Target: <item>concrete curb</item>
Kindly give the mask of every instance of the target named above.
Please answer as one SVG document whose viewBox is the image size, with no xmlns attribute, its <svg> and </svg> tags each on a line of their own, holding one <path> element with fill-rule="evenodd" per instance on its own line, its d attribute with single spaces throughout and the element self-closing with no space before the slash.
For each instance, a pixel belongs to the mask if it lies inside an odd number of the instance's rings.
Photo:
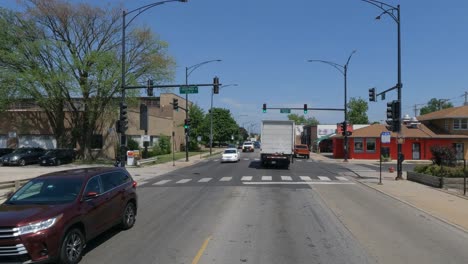
<svg viewBox="0 0 468 264">
<path fill-rule="evenodd" d="M 436 219 L 462 231 L 468 234 L 468 230 L 463 227 L 449 221 L 445 219 L 435 215 L 410 203 L 395 196 L 378 189 L 374 187 L 370 184 L 365 182 L 362 182 L 357 180 L 357 182 L 374 190 L 378 192 L 396 200 L 407 205 L 420 211 L 435 218 Z"/>
</svg>

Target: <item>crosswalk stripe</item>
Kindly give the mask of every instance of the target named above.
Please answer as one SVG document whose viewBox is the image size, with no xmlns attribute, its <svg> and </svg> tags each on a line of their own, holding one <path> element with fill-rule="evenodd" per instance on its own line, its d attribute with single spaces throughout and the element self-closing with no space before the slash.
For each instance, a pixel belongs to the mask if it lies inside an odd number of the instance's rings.
<svg viewBox="0 0 468 264">
<path fill-rule="evenodd" d="M 203 183 L 210 182 L 208 181 L 212 180 L 212 178 L 203 178 L 201 179 L 197 182 Z"/>
<path fill-rule="evenodd" d="M 295 160 L 298 162 L 302 162 L 302 160 Z"/>
<path fill-rule="evenodd" d="M 300 176 L 300 179 L 304 181 L 312 181 L 312 179 L 308 176 Z"/>
<path fill-rule="evenodd" d="M 329 181 L 331 182 L 321 181 L 323 182 L 315 181 L 316 182 L 311 181 L 305 182 L 307 181 L 299 182 L 273 182 L 269 181 L 271 182 L 242 182 L 243 184 L 248 185 L 353 185 L 356 183 L 350 182 L 339 182 L 337 181 L 333 182 Z"/>
<path fill-rule="evenodd" d="M 272 176 L 262 176 L 261 180 L 262 178 L 262 181 L 271 181 L 272 180 Z"/>
<path fill-rule="evenodd" d="M 281 176 L 281 179 L 284 181 L 292 181 L 292 177 L 290 176 Z"/>
<path fill-rule="evenodd" d="M 258 161 L 260 160 L 260 158 L 256 158 L 253 160 Z"/>
<path fill-rule="evenodd" d="M 348 181 L 350 180 L 345 177 L 336 177 L 338 180 L 343 181 Z"/>
<path fill-rule="evenodd" d="M 180 184 L 190 182 L 192 179 L 183 179 L 178 181 L 175 183 Z"/>
<path fill-rule="evenodd" d="M 244 158 L 243 160 L 248 161 L 249 159 L 248 158 Z"/>
<path fill-rule="evenodd" d="M 171 181 L 172 180 L 162 180 L 160 181 L 153 184 L 154 185 L 162 185 Z"/>
<path fill-rule="evenodd" d="M 251 176 L 243 176 L 241 179 L 241 181 L 251 181 L 253 177 Z"/>
<path fill-rule="evenodd" d="M 227 181 L 231 181 L 232 179 L 232 177 L 223 177 L 219 180 L 224 182 Z"/>
<path fill-rule="evenodd" d="M 331 181 L 330 178 L 329 178 L 325 176 L 318 176 L 319 179 L 323 181 Z"/>
</svg>

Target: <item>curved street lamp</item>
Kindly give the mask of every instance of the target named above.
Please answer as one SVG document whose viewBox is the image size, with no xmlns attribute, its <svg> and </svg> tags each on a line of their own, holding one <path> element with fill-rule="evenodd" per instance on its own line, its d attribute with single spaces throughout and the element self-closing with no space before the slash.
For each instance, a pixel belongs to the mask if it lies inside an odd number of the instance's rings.
<svg viewBox="0 0 468 264">
<path fill-rule="evenodd" d="M 188 2 L 188 0 L 166 0 L 164 1 L 157 2 L 150 4 L 148 4 L 127 12 L 124 9 L 122 12 L 122 33 L 121 48 L 122 46 L 121 63 L 122 70 L 121 73 L 121 103 L 123 104 L 125 103 L 126 89 L 126 81 L 125 77 L 126 73 L 126 69 L 125 65 L 126 61 L 126 49 L 125 45 L 126 33 L 126 29 L 133 20 L 142 13 L 151 8 L 170 2 Z M 125 156 L 126 138 L 125 129 L 122 129 L 120 142 L 121 142 L 120 160 L 121 164 L 120 164 L 123 168 L 125 165 Z M 131 14 L 137 12 L 127 23 L 126 21 L 126 16 Z"/>
<path fill-rule="evenodd" d="M 214 87 L 212 87 L 211 92 L 211 99 L 210 114 L 210 155 L 212 155 L 212 151 L 213 135 L 213 120 L 212 116 L 213 116 L 212 110 L 213 106 L 213 101 Z M 227 84 L 219 87 L 219 88 L 223 88 L 231 86 L 238 86 L 238 84 Z"/>
<path fill-rule="evenodd" d="M 344 77 L 344 122 L 346 123 L 343 128 L 344 128 L 344 162 L 348 162 L 348 143 L 347 124 L 348 120 L 347 119 L 348 115 L 347 108 L 347 73 L 348 65 L 352 56 L 356 51 L 357 50 L 353 50 L 349 56 L 346 63 L 343 65 L 338 64 L 330 61 L 320 60 L 308 60 L 308 62 L 319 62 L 327 64 L 333 67 L 339 71 Z"/>
<path fill-rule="evenodd" d="M 199 63 L 185 68 L 186 72 L 185 70 L 186 85 L 188 85 L 188 76 L 195 70 L 201 66 L 209 63 L 216 62 L 220 62 L 223 60 L 217 59 L 213 60 L 210 60 Z M 185 134 L 185 144 L 186 160 L 188 163 L 189 159 L 188 151 L 189 137 L 189 130 L 187 130 Z M 186 104 L 185 107 L 186 115 L 186 119 L 188 119 L 188 93 L 186 93 L 186 96 L 185 100 Z M 210 156 L 211 154 L 211 144 L 210 145 Z M 212 88 L 212 95 L 213 93 L 213 89 L 215 88 Z M 211 143 L 211 139 L 210 142 Z"/>
<path fill-rule="evenodd" d="M 394 6 L 379 1 L 373 0 L 360 0 L 373 5 L 382 10 L 382 13 L 375 18 L 380 21 L 382 15 L 387 14 L 396 22 L 397 26 L 397 82 L 396 86 L 397 90 L 399 105 L 399 111 L 400 115 L 398 118 L 398 122 L 401 122 L 401 105 L 402 107 L 401 98 L 401 90 L 403 85 L 401 79 L 401 41 L 400 26 L 401 22 L 400 17 L 400 5 Z M 402 179 L 402 163 L 403 159 L 402 150 L 402 145 L 401 141 L 397 140 L 397 149 L 398 153 L 397 162 L 397 175 L 396 180 Z M 399 125 L 397 133 L 400 137 L 401 134 L 401 125 Z M 396 12 L 396 15 L 393 13 Z"/>
</svg>

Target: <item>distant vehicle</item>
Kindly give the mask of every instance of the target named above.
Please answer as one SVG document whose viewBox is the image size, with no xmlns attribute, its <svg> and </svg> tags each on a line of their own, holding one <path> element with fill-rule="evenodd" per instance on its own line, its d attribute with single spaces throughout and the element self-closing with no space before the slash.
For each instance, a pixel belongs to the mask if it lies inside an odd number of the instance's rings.
<svg viewBox="0 0 468 264">
<path fill-rule="evenodd" d="M 53 165 L 58 166 L 65 163 L 72 163 L 75 158 L 75 153 L 73 149 L 52 149 L 47 151 L 46 151 L 44 155 L 40 157 L 39 158 L 39 164 L 43 166 L 48 165 Z"/>
<path fill-rule="evenodd" d="M 2 157 L 2 156 L 10 153 L 14 151 L 14 149 L 10 148 L 0 148 L 0 157 Z"/>
<path fill-rule="evenodd" d="M 249 141 L 245 141 L 247 142 L 244 142 L 242 147 L 242 151 L 245 152 L 249 151 L 250 152 L 254 152 L 254 146 L 253 142 Z"/>
<path fill-rule="evenodd" d="M 243 145 L 241 142 L 239 145 L 238 143 L 237 149 L 241 149 L 242 151 L 242 147 Z"/>
<path fill-rule="evenodd" d="M 42 175 L 31 180 L 8 198 L 0 207 L 0 262 L 6 258 L 8 263 L 48 263 L 52 262 L 67 263 L 77 263 L 81 260 L 84 248 L 87 242 L 117 224 L 123 229 L 131 229 L 136 221 L 137 207 L 136 183 L 125 169 L 110 167 L 101 167 L 60 171 Z"/>
<path fill-rule="evenodd" d="M 259 141 L 255 141 L 254 144 L 254 148 L 258 148 L 257 149 L 261 148 L 261 145 Z"/>
<path fill-rule="evenodd" d="M 288 168 L 290 163 L 293 162 L 293 151 L 295 143 L 295 131 L 294 133 L 295 126 L 294 121 L 284 121 L 264 120 L 262 123 L 261 133 L 262 145 L 260 157 L 262 166 L 267 166 L 271 165 L 278 166 L 282 166 Z"/>
<path fill-rule="evenodd" d="M 294 148 L 294 157 L 303 157 L 307 159 L 309 159 L 310 155 L 310 152 L 307 145 L 301 144 L 296 144 Z"/>
<path fill-rule="evenodd" d="M 44 155 L 45 151 L 45 150 L 41 148 L 31 147 L 23 147 L 25 148 L 20 148 L 16 149 L 12 152 L 1 157 L 1 161 L 3 165 L 15 165 L 24 166 L 28 164 L 38 163 L 39 159 L 40 156 Z"/>
<path fill-rule="evenodd" d="M 235 148 L 227 148 L 227 150 L 226 148 L 222 154 L 221 161 L 222 162 L 236 162 L 240 161 L 240 152 Z"/>
</svg>

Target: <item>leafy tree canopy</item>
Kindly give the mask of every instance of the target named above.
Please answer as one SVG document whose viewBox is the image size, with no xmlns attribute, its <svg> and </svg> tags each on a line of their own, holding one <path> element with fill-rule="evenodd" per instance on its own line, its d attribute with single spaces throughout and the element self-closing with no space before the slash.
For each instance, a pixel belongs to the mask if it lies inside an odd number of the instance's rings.
<svg viewBox="0 0 468 264">
<path fill-rule="evenodd" d="M 422 107 L 420 110 L 420 115 L 424 115 L 433 112 L 448 108 L 450 108 L 454 107 L 452 103 L 445 99 L 441 99 L 434 98 L 430 99 L 426 106 Z"/>
<path fill-rule="evenodd" d="M 287 117 L 289 118 L 287 119 L 295 122 L 295 124 L 310 125 L 318 125 L 319 123 L 319 122 L 315 117 L 311 117 L 307 118 L 303 115 L 293 114 L 289 114 Z"/>
<path fill-rule="evenodd" d="M 348 103 L 347 108 L 348 106 L 348 119 L 350 123 L 355 124 L 368 124 L 369 120 L 367 114 L 368 108 L 368 104 L 364 99 L 360 98 L 354 98 L 352 97 Z"/>
</svg>

